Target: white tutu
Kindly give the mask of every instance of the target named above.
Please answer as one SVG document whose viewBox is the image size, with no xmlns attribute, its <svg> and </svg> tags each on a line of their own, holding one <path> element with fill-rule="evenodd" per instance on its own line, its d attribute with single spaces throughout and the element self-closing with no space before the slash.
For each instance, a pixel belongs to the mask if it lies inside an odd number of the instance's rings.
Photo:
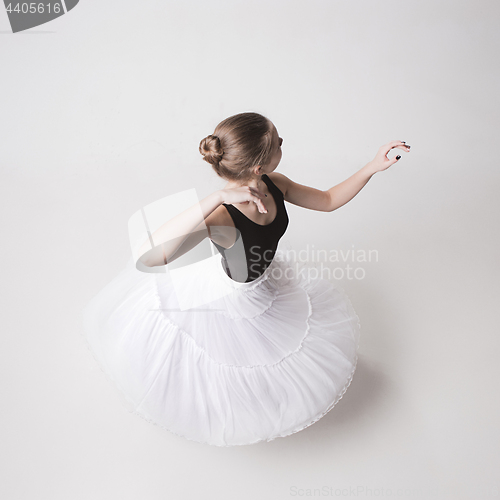
<svg viewBox="0 0 500 500">
<path fill-rule="evenodd" d="M 130 411 L 163 428 L 191 440 L 218 446 L 245 445 L 287 436 L 310 426 L 333 408 L 349 386 L 356 367 L 360 326 L 359 319 L 344 291 L 330 281 L 311 276 L 304 264 L 293 262 L 285 252 L 278 250 L 271 264 L 257 280 L 249 283 L 238 283 L 229 278 L 223 270 L 220 255 L 207 261 L 200 274 L 184 281 L 181 293 L 169 274 L 143 273 L 136 269 L 132 259 L 121 273 L 92 299 L 84 310 L 84 335 L 101 368 L 116 387 Z M 180 310 L 179 300 L 189 296 L 203 305 L 189 310 Z M 207 303 L 206 297 L 217 297 Z"/>
</svg>

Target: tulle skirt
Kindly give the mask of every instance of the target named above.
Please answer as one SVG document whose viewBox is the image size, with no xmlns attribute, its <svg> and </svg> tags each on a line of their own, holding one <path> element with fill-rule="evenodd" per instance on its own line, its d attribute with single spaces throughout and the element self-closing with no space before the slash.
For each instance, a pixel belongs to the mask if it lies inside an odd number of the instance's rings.
<svg viewBox="0 0 500 500">
<path fill-rule="evenodd" d="M 272 262 L 263 275 L 251 283 L 238 283 L 229 278 L 223 269 L 220 254 L 198 264 L 193 272 L 175 276 L 173 272 L 146 273 L 136 270 L 132 258 L 120 273 L 88 303 L 83 312 L 83 334 L 87 344 L 103 371 L 116 388 L 128 410 L 173 433 L 194 441 L 220 446 L 245 445 L 291 435 L 311 425 L 332 409 L 348 388 L 356 367 L 360 327 L 359 319 L 344 291 L 330 280 L 314 276 L 306 265 L 292 260 L 285 252 L 278 250 Z"/>
</svg>

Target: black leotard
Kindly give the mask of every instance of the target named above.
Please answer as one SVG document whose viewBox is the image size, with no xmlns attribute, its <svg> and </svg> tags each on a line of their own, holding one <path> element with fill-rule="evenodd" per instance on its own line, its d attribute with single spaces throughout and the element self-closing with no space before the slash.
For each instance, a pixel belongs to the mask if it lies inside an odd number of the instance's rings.
<svg viewBox="0 0 500 500">
<path fill-rule="evenodd" d="M 230 204 L 223 203 L 233 220 L 237 233 L 236 242 L 228 250 L 213 242 L 217 249 L 222 255 L 222 260 L 225 270 L 229 277 L 237 281 L 244 281 L 237 276 L 247 277 L 245 282 L 251 282 L 260 276 L 273 260 L 280 239 L 286 231 L 289 220 L 285 206 L 283 193 L 266 174 L 262 174 L 261 178 L 266 184 L 275 201 L 277 209 L 276 217 L 270 224 L 262 225 L 255 223 L 234 206 Z"/>
</svg>

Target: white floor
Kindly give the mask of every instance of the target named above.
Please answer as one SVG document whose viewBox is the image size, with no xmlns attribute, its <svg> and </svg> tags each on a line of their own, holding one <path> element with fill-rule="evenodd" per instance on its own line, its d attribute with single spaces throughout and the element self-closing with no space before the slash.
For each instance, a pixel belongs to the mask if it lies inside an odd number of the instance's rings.
<svg viewBox="0 0 500 500">
<path fill-rule="evenodd" d="M 0 7 L 1 138 L 2 318 L 0 348 L 1 410 L 0 497 L 5 499 L 146 500 L 186 499 L 391 498 L 482 499 L 499 498 L 499 282 L 498 121 L 498 4 L 494 2 L 405 1 L 201 2 L 107 2 L 84 0 L 65 16 L 25 33 L 11 34 L 7 17 Z M 287 204 L 291 224 L 284 239 L 297 248 L 377 251 L 378 259 L 350 265 L 363 268 L 364 279 L 343 279 L 338 283 L 347 291 L 363 325 L 359 364 L 350 388 L 335 408 L 315 425 L 293 436 L 251 446 L 219 448 L 184 440 L 127 413 L 81 340 L 80 312 L 87 301 L 118 273 L 129 256 L 128 218 L 143 206 L 169 194 L 195 187 L 201 198 L 224 185 L 198 155 L 198 143 L 226 116 L 251 109 L 272 118 L 283 138 L 283 158 L 278 170 L 298 182 L 325 190 L 348 177 L 374 157 L 379 146 L 393 139 L 406 140 L 413 150 L 387 171 L 374 176 L 354 200 L 334 213 L 312 212 Z M 349 261 L 326 264 L 345 269 Z"/>
</svg>

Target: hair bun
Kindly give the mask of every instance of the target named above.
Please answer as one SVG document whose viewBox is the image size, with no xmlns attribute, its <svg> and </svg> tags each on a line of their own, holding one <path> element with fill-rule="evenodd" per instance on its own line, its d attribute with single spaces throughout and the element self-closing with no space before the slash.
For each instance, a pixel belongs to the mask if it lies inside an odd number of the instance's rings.
<svg viewBox="0 0 500 500">
<path fill-rule="evenodd" d="M 204 160 L 213 165 L 217 165 L 221 160 L 224 152 L 221 146 L 221 142 L 218 136 L 214 135 L 210 135 L 200 141 L 199 150 L 203 156 Z"/>
</svg>

